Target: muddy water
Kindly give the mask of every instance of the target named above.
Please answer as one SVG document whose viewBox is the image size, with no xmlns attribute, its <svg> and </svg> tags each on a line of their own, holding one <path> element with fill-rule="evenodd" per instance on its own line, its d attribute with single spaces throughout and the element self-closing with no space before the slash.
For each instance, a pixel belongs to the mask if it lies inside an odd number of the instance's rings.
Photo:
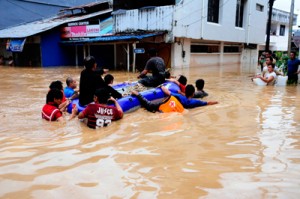
<svg viewBox="0 0 300 199">
<path fill-rule="evenodd" d="M 217 105 L 204 107 L 189 110 L 182 114 L 168 114 L 150 113 L 142 109 L 125 115 L 123 119 L 113 123 L 110 127 L 96 130 L 91 130 L 77 120 L 73 120 L 64 124 L 50 123 L 42 120 L 40 112 L 44 102 L 49 83 L 54 80 L 64 81 L 69 74 L 79 81 L 80 68 L 54 68 L 48 69 L 34 68 L 0 67 L 0 117 L 1 121 L 0 132 L 0 198 L 147 198 L 296 198 L 300 198 L 300 144 L 300 85 L 296 87 L 259 87 L 252 84 L 248 74 L 240 74 L 238 65 L 229 67 L 210 67 L 174 70 L 174 75 L 185 74 L 191 84 L 200 76 L 206 80 L 205 90 L 210 94 L 205 100 L 216 100 L 221 102 Z M 136 80 L 136 74 L 112 71 L 116 82 Z"/>
</svg>

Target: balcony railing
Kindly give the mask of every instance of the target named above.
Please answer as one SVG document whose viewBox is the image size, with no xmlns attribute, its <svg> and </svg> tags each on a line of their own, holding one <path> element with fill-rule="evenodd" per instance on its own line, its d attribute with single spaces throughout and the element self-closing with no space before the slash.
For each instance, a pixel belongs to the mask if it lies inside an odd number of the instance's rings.
<svg viewBox="0 0 300 199">
<path fill-rule="evenodd" d="M 277 22 L 287 24 L 289 23 L 289 17 L 290 13 L 288 12 L 276 9 L 273 9 L 272 14 L 272 22 Z M 293 19 L 293 25 L 296 25 L 297 23 L 297 16 L 298 15 L 294 14 Z"/>
<path fill-rule="evenodd" d="M 161 6 L 159 7 L 147 7 L 138 9 L 130 10 L 120 10 L 113 12 L 114 26 L 114 31 L 117 33 L 125 32 L 144 31 L 172 31 L 172 26 L 174 11 L 174 6 Z"/>
</svg>

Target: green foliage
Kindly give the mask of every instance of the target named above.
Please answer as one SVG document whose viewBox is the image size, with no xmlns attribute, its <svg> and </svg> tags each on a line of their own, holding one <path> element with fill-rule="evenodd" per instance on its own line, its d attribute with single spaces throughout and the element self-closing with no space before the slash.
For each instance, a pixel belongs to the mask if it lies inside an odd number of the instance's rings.
<svg viewBox="0 0 300 199">
<path fill-rule="evenodd" d="M 289 58 L 286 53 L 286 52 L 277 51 L 275 54 L 276 54 L 276 58 L 277 58 L 276 62 L 276 66 L 280 69 L 279 70 L 283 71 L 284 75 L 288 74 L 287 73 L 287 63 Z"/>
</svg>

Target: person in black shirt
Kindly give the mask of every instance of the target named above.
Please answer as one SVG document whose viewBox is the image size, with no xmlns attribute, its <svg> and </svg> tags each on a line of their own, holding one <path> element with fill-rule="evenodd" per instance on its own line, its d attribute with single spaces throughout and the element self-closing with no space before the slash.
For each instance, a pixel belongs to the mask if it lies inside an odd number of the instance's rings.
<svg viewBox="0 0 300 199">
<path fill-rule="evenodd" d="M 165 82 L 165 64 L 163 59 L 162 58 L 157 56 L 157 53 L 156 49 L 152 48 L 148 50 L 148 53 L 150 57 L 150 59 L 148 60 L 144 69 L 137 77 L 137 78 L 141 78 L 138 82 L 147 87 L 155 87 Z M 152 72 L 152 76 L 147 76 L 146 74 L 151 71 Z"/>
<path fill-rule="evenodd" d="M 107 74 L 106 76 L 105 74 L 104 80 L 106 84 L 106 87 L 105 88 L 109 94 L 111 96 L 116 99 L 118 99 L 122 98 L 122 94 L 120 93 L 112 87 L 113 82 L 114 78 L 113 75 L 109 74 Z"/>
<path fill-rule="evenodd" d="M 84 63 L 85 69 L 81 72 L 80 79 L 80 89 L 79 102 L 81 106 L 84 106 L 92 102 L 93 102 L 94 94 L 96 90 L 97 89 L 105 87 L 106 85 L 104 81 L 101 76 L 105 71 L 106 70 L 96 70 L 97 66 L 97 64 L 94 57 L 93 56 L 89 56 L 84 59 Z"/>
</svg>

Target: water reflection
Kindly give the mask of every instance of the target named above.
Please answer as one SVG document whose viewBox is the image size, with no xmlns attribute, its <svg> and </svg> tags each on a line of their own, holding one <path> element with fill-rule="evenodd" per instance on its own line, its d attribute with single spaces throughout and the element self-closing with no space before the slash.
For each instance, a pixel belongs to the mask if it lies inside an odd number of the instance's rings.
<svg viewBox="0 0 300 199">
<path fill-rule="evenodd" d="M 159 198 L 299 198 L 300 149 L 299 144 L 300 120 L 299 107 L 300 87 L 256 87 L 249 79 L 249 74 L 241 74 L 238 66 L 222 66 L 222 68 L 216 67 L 181 69 L 172 71 L 176 75 L 185 74 L 190 84 L 200 77 L 206 80 L 205 90 L 210 94 L 206 100 L 218 100 L 220 104 L 186 111 L 182 114 L 154 114 L 141 109 L 125 115 L 123 119 L 115 122 L 108 128 L 93 130 L 75 120 L 65 124 L 51 123 L 41 120 L 40 110 L 45 101 L 45 96 L 50 82 L 57 79 L 65 82 L 66 77 L 71 75 L 79 81 L 80 68 L 27 68 L 1 67 L 0 102 L 0 198 L 7 198 Z M 116 82 L 135 80 L 136 74 L 112 71 Z"/>
</svg>

